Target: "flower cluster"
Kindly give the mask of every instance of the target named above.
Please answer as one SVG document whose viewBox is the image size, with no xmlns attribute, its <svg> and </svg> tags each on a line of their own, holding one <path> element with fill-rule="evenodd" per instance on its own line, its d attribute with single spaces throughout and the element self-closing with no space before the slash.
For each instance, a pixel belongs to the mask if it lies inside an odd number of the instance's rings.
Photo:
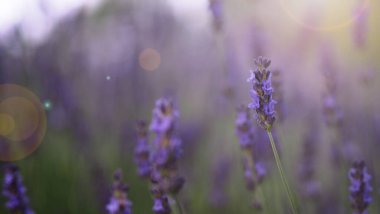
<svg viewBox="0 0 380 214">
<path fill-rule="evenodd" d="M 138 169 L 138 175 L 141 177 L 146 178 L 150 178 L 151 171 L 150 152 L 150 145 L 148 141 L 148 137 L 147 126 L 145 122 L 143 121 L 139 121 L 137 125 L 137 145 L 135 149 L 134 155 L 134 159 Z"/>
<path fill-rule="evenodd" d="M 175 135 L 176 126 L 179 116 L 178 111 L 174 108 L 173 101 L 167 98 L 162 98 L 156 101 L 156 105 L 153 111 L 153 117 L 150 125 L 150 129 L 157 134 L 153 144 L 154 147 L 152 155 L 153 172 L 152 173 L 151 178 L 153 182 L 158 184 L 166 193 L 177 194 L 183 186 L 184 182 L 184 178 L 178 174 L 178 161 L 182 153 L 182 148 L 181 141 Z"/>
<path fill-rule="evenodd" d="M 29 200 L 26 194 L 26 189 L 23 184 L 21 174 L 20 176 L 19 168 L 14 164 L 10 164 L 5 166 L 5 174 L 3 184 L 3 194 L 8 200 L 6 204 L 6 207 L 13 213 L 30 214 L 34 214 L 34 212 L 31 208 L 29 204 Z"/>
<path fill-rule="evenodd" d="M 161 98 L 156 101 L 155 107 L 153 110 L 153 115 L 149 130 L 155 133 L 155 137 L 151 146 L 148 142 L 146 128 L 144 123 L 139 123 L 138 128 L 138 144 L 135 150 L 135 161 L 138 166 L 140 176 L 144 177 L 149 176 L 152 184 L 152 193 L 154 197 L 154 204 L 153 211 L 157 214 L 167 214 L 171 213 L 169 195 L 176 195 L 182 188 L 186 180 L 178 174 L 178 161 L 182 153 L 182 148 L 181 141 L 175 135 L 179 114 L 175 108 L 172 100 L 167 98 Z"/>
<path fill-rule="evenodd" d="M 128 200 L 127 194 L 128 190 L 128 186 L 123 183 L 122 180 L 122 175 L 121 170 L 116 170 L 114 174 L 113 193 L 109 203 L 106 207 L 107 210 L 109 214 L 132 214 L 131 208 L 132 204 L 133 203 Z"/>
<path fill-rule="evenodd" d="M 254 143 L 254 128 L 250 117 L 250 113 L 249 109 L 245 106 L 240 106 L 237 110 L 237 115 L 235 123 L 236 127 L 236 134 L 238 137 L 240 146 L 245 155 L 243 160 L 244 174 L 247 189 L 251 191 L 255 190 L 257 185 L 261 183 L 266 174 L 266 169 L 263 164 L 258 161 L 258 159 L 254 153 L 257 144 Z M 258 202 L 254 200 L 254 205 L 258 208 L 260 207 Z"/>
<path fill-rule="evenodd" d="M 349 172 L 348 176 L 350 180 L 351 184 L 349 188 L 350 194 L 349 198 L 354 212 L 354 214 L 364 214 L 372 200 L 372 198 L 370 194 L 372 190 L 371 184 L 370 183 L 371 179 L 371 175 L 368 173 L 367 168 L 364 161 L 357 161 L 353 163 L 352 167 Z"/>
<path fill-rule="evenodd" d="M 152 191 L 154 198 L 153 212 L 157 214 L 170 214 L 171 212 L 170 204 L 169 203 L 169 199 L 167 195 L 159 188 L 153 188 Z"/>
<path fill-rule="evenodd" d="M 270 60 L 262 57 L 258 57 L 254 62 L 257 67 L 252 71 L 250 78 L 246 81 L 252 83 L 252 89 L 250 90 L 250 94 L 253 100 L 249 105 L 249 109 L 250 108 L 256 111 L 257 115 L 257 120 L 260 126 L 267 130 L 271 130 L 272 127 L 275 120 L 275 107 L 276 101 L 272 98 L 273 90 L 271 83 L 272 72 L 266 69 L 272 64 Z"/>
</svg>

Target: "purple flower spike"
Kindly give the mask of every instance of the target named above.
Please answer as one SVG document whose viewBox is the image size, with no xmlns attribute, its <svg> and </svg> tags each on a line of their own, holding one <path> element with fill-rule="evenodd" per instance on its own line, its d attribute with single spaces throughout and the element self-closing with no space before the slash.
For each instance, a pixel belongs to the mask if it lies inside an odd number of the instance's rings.
<svg viewBox="0 0 380 214">
<path fill-rule="evenodd" d="M 270 60 L 262 57 L 258 57 L 254 62 L 257 67 L 251 72 L 251 76 L 247 79 L 252 84 L 252 88 L 250 92 L 253 102 L 247 106 L 256 111 L 257 115 L 257 120 L 260 126 L 262 126 L 266 130 L 271 130 L 272 127 L 275 120 L 275 116 L 276 112 L 274 108 L 276 101 L 272 98 L 273 90 L 271 83 L 271 75 L 272 77 L 271 71 L 267 70 L 271 62 Z"/>
<path fill-rule="evenodd" d="M 223 0 L 209 0 L 209 9 L 212 14 L 213 18 L 213 21 L 214 29 L 218 31 L 222 29 L 223 25 Z"/>
<path fill-rule="evenodd" d="M 275 108 L 276 112 L 276 120 L 280 122 L 282 122 L 285 118 L 286 114 L 285 110 L 284 93 L 283 80 L 282 71 L 278 69 L 277 69 L 272 72 L 272 87 L 277 89 L 273 92 L 273 97 L 276 102 L 277 103 Z"/>
<path fill-rule="evenodd" d="M 5 167 L 5 172 L 3 184 L 3 196 L 5 196 L 8 200 L 6 203 L 6 207 L 13 213 L 30 214 L 34 214 L 33 210 L 31 209 L 29 204 L 29 200 L 26 194 L 26 189 L 23 184 L 21 175 L 19 171 L 19 168 L 14 164 L 10 164 Z"/>
<path fill-rule="evenodd" d="M 156 134 L 153 153 L 151 161 L 153 171 L 151 177 L 152 181 L 157 185 L 159 189 L 166 193 L 177 194 L 182 188 L 185 182 L 184 178 L 178 175 L 178 161 L 182 154 L 182 142 L 175 135 L 179 114 L 175 108 L 172 100 L 167 98 L 162 98 L 156 101 L 156 105 L 153 111 L 153 117 L 149 128 Z"/>
<path fill-rule="evenodd" d="M 109 214 L 132 214 L 131 205 L 132 207 L 132 202 L 129 201 L 127 195 L 128 190 L 128 186 L 123 183 L 122 182 L 122 177 L 121 170 L 117 170 L 114 174 L 113 195 L 110 200 L 109 204 L 106 207 L 107 210 Z"/>
<path fill-rule="evenodd" d="M 371 179 L 371 175 L 368 173 L 367 168 L 364 161 L 356 161 L 353 165 L 349 172 L 348 176 L 350 180 L 351 184 L 349 188 L 350 193 L 350 197 L 349 197 L 354 214 L 361 214 L 365 213 L 369 205 L 372 201 L 371 192 L 372 192 L 372 188 L 370 183 Z"/>
<path fill-rule="evenodd" d="M 256 133 L 250 116 L 250 109 L 243 105 L 237 109 L 237 114 L 235 122 L 236 130 L 236 134 L 239 139 L 239 143 L 241 148 L 244 153 L 243 163 L 244 173 L 244 177 L 247 189 L 254 192 L 256 188 L 263 180 L 266 174 L 266 169 L 262 163 L 258 161 L 258 157 L 254 153 L 255 150 L 257 150 L 257 145 L 254 134 Z M 258 200 L 254 198 L 254 202 L 253 203 L 257 209 L 261 209 L 261 206 Z"/>
<path fill-rule="evenodd" d="M 162 190 L 158 189 L 154 189 L 153 188 L 152 193 L 154 197 L 154 204 L 152 209 L 155 214 L 170 214 L 171 212 L 171 210 L 168 197 L 167 196 Z"/>
<path fill-rule="evenodd" d="M 138 140 L 137 145 L 135 149 L 134 158 L 136 164 L 138 168 L 138 172 L 139 176 L 145 178 L 149 178 L 150 176 L 151 171 L 150 154 L 150 146 L 148 141 L 146 124 L 144 121 L 140 121 L 137 125 L 137 136 Z"/>
<path fill-rule="evenodd" d="M 176 123 L 179 117 L 179 113 L 175 108 L 174 110 L 174 105 L 172 100 L 167 98 L 161 98 L 156 101 L 155 106 L 152 113 L 153 113 L 153 118 L 150 125 L 150 129 L 158 135 L 164 135 L 171 136 L 176 127 Z"/>
</svg>

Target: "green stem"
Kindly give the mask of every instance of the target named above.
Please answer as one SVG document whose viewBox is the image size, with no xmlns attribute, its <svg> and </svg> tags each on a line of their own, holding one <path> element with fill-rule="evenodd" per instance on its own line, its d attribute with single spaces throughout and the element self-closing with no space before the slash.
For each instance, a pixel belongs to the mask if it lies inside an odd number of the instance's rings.
<svg viewBox="0 0 380 214">
<path fill-rule="evenodd" d="M 184 212 L 179 200 L 178 201 L 178 197 L 174 195 L 173 196 L 173 197 L 175 201 L 177 208 L 179 214 L 185 214 L 185 212 Z"/>
<path fill-rule="evenodd" d="M 267 130 L 267 133 L 270 140 L 271 145 L 274 155 L 277 167 L 279 171 L 281 178 L 281 179 L 286 190 L 289 201 L 291 205 L 292 213 L 295 214 L 297 213 L 295 203 L 291 193 L 291 191 L 284 173 L 283 169 L 274 141 L 272 134 L 270 130 Z"/>
<path fill-rule="evenodd" d="M 269 205 L 268 205 L 265 194 L 261 186 L 259 186 L 258 189 L 259 192 L 262 196 L 263 200 L 263 204 L 265 212 L 268 212 Z"/>
</svg>

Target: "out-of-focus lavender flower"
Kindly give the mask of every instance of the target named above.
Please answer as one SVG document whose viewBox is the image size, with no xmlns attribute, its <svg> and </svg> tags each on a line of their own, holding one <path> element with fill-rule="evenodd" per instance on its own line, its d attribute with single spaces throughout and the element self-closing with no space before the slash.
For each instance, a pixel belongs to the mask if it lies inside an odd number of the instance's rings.
<svg viewBox="0 0 380 214">
<path fill-rule="evenodd" d="M 212 176 L 211 174 L 212 180 L 212 185 L 209 199 L 210 199 L 211 204 L 215 207 L 219 207 L 219 208 L 224 206 L 228 200 L 228 196 L 225 191 L 225 188 L 230 176 L 230 169 L 231 167 L 230 160 L 224 156 L 220 156 L 219 158 L 214 165 L 212 171 Z"/>
<path fill-rule="evenodd" d="M 239 139 L 239 142 L 241 149 L 246 149 L 251 150 L 253 147 L 254 134 L 253 132 L 254 130 L 253 125 L 251 121 L 251 118 L 249 109 L 242 105 L 242 106 L 238 107 L 235 121 L 235 125 L 236 127 L 235 132 Z"/>
<path fill-rule="evenodd" d="M 236 134 L 239 139 L 240 146 L 244 153 L 243 163 L 244 173 L 244 177 L 246 184 L 247 189 L 251 191 L 255 191 L 257 185 L 261 183 L 266 174 L 266 169 L 262 163 L 258 159 L 254 153 L 256 149 L 257 144 L 255 144 L 254 140 L 254 129 L 250 115 L 250 111 L 246 106 L 242 105 L 237 110 L 237 116 L 235 122 L 236 130 Z M 261 208 L 260 203 L 254 198 L 254 207 Z"/>
<path fill-rule="evenodd" d="M 153 117 L 149 128 L 157 134 L 154 141 L 154 147 L 152 157 L 153 171 L 151 177 L 153 182 L 160 186 L 160 189 L 164 191 L 165 193 L 176 194 L 182 189 L 185 181 L 183 177 L 178 174 L 178 161 L 182 153 L 182 141 L 175 136 L 176 126 L 178 121 L 179 115 L 178 111 L 174 107 L 173 101 L 168 98 L 162 98 L 157 100 L 153 113 Z"/>
<path fill-rule="evenodd" d="M 338 80 L 337 75 L 338 67 L 335 61 L 335 59 L 332 48 L 326 44 L 322 46 L 321 57 L 321 67 L 322 73 L 325 79 L 326 89 L 323 95 L 323 114 L 326 125 L 333 131 L 336 133 L 336 139 L 333 139 L 331 146 L 331 157 L 335 165 L 338 166 L 344 158 L 343 150 L 342 149 L 344 141 L 348 141 L 347 136 L 345 136 L 345 132 L 343 130 L 343 124 L 344 114 L 342 109 L 338 102 L 337 98 Z"/>
<path fill-rule="evenodd" d="M 209 0 L 209 9 L 212 14 L 213 18 L 213 23 L 214 29 L 218 31 L 222 29 L 223 27 L 223 0 Z"/>
<path fill-rule="evenodd" d="M 350 197 L 349 197 L 354 214 L 362 214 L 367 213 L 367 209 L 369 205 L 372 201 L 371 193 L 372 189 L 370 182 L 372 177 L 368 172 L 364 161 L 357 161 L 353 163 L 352 167 L 349 171 L 348 177 L 349 177 L 351 184 L 349 187 Z"/>
<path fill-rule="evenodd" d="M 107 210 L 109 214 L 132 214 L 131 205 L 132 207 L 132 202 L 128 200 L 127 194 L 128 190 L 128 186 L 123 183 L 122 180 L 122 175 L 121 170 L 116 170 L 114 174 L 113 193 L 112 197 L 111 197 L 110 201 L 106 207 Z"/>
<path fill-rule="evenodd" d="M 168 98 L 161 98 L 156 101 L 155 106 L 155 107 L 152 112 L 153 115 L 152 120 L 150 126 L 150 130 L 156 133 L 157 136 L 161 138 L 166 137 L 168 138 L 172 136 L 176 127 L 177 122 L 179 117 L 179 112 L 174 108 L 174 104 L 172 99 Z M 157 140 L 160 141 L 160 139 Z"/>
<path fill-rule="evenodd" d="M 262 57 L 258 57 L 254 62 L 256 67 L 253 71 L 251 69 L 251 75 L 248 79 L 248 83 L 249 81 L 252 85 L 252 89 L 250 90 L 250 94 L 252 98 L 252 103 L 249 104 L 249 108 L 255 110 L 257 114 L 257 120 L 260 126 L 267 130 L 271 130 L 272 127 L 275 120 L 275 107 L 276 101 L 272 98 L 273 90 L 271 83 L 271 79 L 272 73 L 267 69 L 271 63 L 270 60 Z"/>
<path fill-rule="evenodd" d="M 18 167 L 14 164 L 10 164 L 5 166 L 5 172 L 3 184 L 3 195 L 8 199 L 6 203 L 6 207 L 13 213 L 30 214 L 34 214 L 34 212 L 31 208 L 29 204 L 29 200 L 26 194 L 26 189 L 23 184 L 21 175 Z"/>
<path fill-rule="evenodd" d="M 134 159 L 138 169 L 138 175 L 141 177 L 145 178 L 149 178 L 151 173 L 150 151 L 151 150 L 150 145 L 148 141 L 148 136 L 146 124 L 144 121 L 139 121 L 137 125 L 137 145 L 135 149 L 134 155 Z"/>
<path fill-rule="evenodd" d="M 284 93 L 282 82 L 283 84 L 282 78 L 282 74 L 280 70 L 278 69 L 277 69 L 273 71 L 273 87 L 277 89 L 273 92 L 273 98 L 276 102 L 277 103 L 275 107 L 276 115 L 276 119 L 280 122 L 284 121 L 285 115 L 284 97 Z"/>
<path fill-rule="evenodd" d="M 353 26 L 352 33 L 354 44 L 359 48 L 363 48 L 365 45 L 367 41 L 368 31 L 368 23 L 369 11 L 369 7 L 370 6 L 366 5 L 365 1 L 359 1 L 359 2 L 354 8 L 352 17 L 356 18 L 354 23 Z"/>
<path fill-rule="evenodd" d="M 248 190 L 255 191 L 257 185 L 259 185 L 263 180 L 266 174 L 266 169 L 262 163 L 253 161 L 253 157 L 249 154 L 247 153 L 243 160 L 244 176 L 246 184 L 246 187 Z"/>
<path fill-rule="evenodd" d="M 341 124 L 342 126 L 343 113 L 337 102 L 337 78 L 336 74 L 337 70 L 337 66 L 336 66 L 331 48 L 324 45 L 321 54 L 321 67 L 322 73 L 325 79 L 326 86 L 326 90 L 323 96 L 323 111 L 326 124 L 330 127 L 340 128 Z"/>
<path fill-rule="evenodd" d="M 152 189 L 152 191 L 154 198 L 154 204 L 152 209 L 155 214 L 169 214 L 171 213 L 170 202 L 169 204 L 169 199 L 165 193 L 160 189 L 156 188 Z"/>
<path fill-rule="evenodd" d="M 317 146 L 319 138 L 319 129 L 315 123 L 315 119 L 311 119 L 311 125 L 308 131 L 305 136 L 303 143 L 302 154 L 299 166 L 298 174 L 300 181 L 300 191 L 303 196 L 310 199 L 316 199 L 320 196 L 320 192 L 321 188 L 320 183 L 314 178 L 316 170 L 316 158 L 318 154 L 318 148 Z"/>
<path fill-rule="evenodd" d="M 326 124 L 330 127 L 339 127 L 342 125 L 343 115 L 343 111 L 339 108 L 335 95 L 328 92 L 326 92 L 323 98 L 323 108 L 324 118 L 326 122 Z"/>
</svg>

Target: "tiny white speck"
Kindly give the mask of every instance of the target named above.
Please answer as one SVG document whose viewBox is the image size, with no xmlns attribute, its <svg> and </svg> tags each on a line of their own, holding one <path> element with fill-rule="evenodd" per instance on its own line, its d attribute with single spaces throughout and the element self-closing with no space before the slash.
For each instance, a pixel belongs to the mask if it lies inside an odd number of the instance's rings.
<svg viewBox="0 0 380 214">
<path fill-rule="evenodd" d="M 46 110 L 52 109 L 51 108 L 51 102 L 48 100 L 47 99 L 44 103 L 44 106 Z"/>
<path fill-rule="evenodd" d="M 112 78 L 110 76 L 106 76 L 106 80 L 110 80 Z"/>
</svg>

